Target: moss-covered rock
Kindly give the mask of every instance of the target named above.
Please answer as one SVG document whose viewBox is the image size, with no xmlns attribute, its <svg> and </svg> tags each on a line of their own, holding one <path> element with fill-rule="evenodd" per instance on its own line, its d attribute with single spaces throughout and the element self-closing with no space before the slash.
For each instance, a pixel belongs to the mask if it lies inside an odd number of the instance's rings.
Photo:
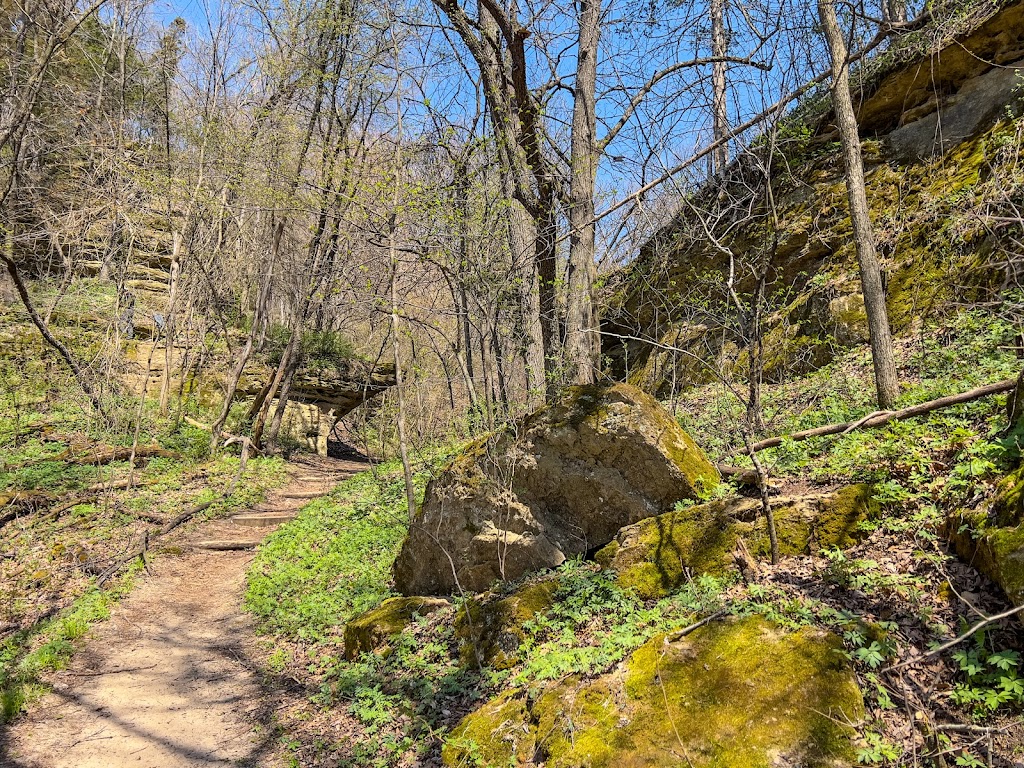
<svg viewBox="0 0 1024 768">
<path fill-rule="evenodd" d="M 612 376 L 636 382 L 661 396 L 701 382 L 707 371 L 729 373 L 721 354 L 727 343 L 751 344 L 730 322 L 713 323 L 707 318 L 736 316 L 731 289 L 745 302 L 752 302 L 763 271 L 766 288 L 761 325 L 767 358 L 764 373 L 771 381 L 793 377 L 830 361 L 838 351 L 867 341 L 866 321 L 838 144 L 827 143 L 831 127 L 817 126 L 814 140 L 786 137 L 784 171 L 771 176 L 773 209 L 765 210 L 762 184 L 750 186 L 747 167 L 742 161 L 697 193 L 695 201 L 641 247 L 640 256 L 608 281 L 602 309 L 603 348 Z M 1021 109 L 1013 67 L 953 66 L 941 97 L 923 86 L 940 80 L 917 60 L 886 87 L 885 107 L 867 108 L 875 127 L 862 123 L 869 212 L 876 223 L 885 276 L 889 321 L 897 333 L 954 305 L 992 298 L 1011 277 L 1010 270 L 992 266 L 1014 263 L 1014 246 L 1009 236 L 986 229 L 979 214 L 988 200 L 1003 199 L 1010 160 L 1005 148 L 1016 144 L 1015 121 L 1005 118 Z M 976 45 L 1006 45 L 1007 62 L 1016 60 L 1021 48 L 1013 35 L 977 36 Z M 960 41 L 928 60 L 946 63 L 959 59 L 966 49 Z M 738 355 L 733 371 L 745 378 L 747 371 Z M 717 223 L 710 239 L 705 228 L 709 218 Z M 1019 19 L 1021 12 L 1011 6 L 1001 11 Z M 684 331 L 702 324 L 699 338 Z M 880 97 L 869 93 L 866 104 Z"/>
<path fill-rule="evenodd" d="M 488 601 L 477 599 L 469 600 L 459 612 L 456 621 L 456 634 L 460 642 L 460 656 L 464 664 L 471 665 L 486 664 L 497 669 L 506 669 L 519 662 L 518 650 L 525 637 L 522 626 L 550 606 L 558 586 L 557 578 L 528 585 L 503 599 Z"/>
<path fill-rule="evenodd" d="M 476 441 L 444 468 L 427 488 L 426 497 L 395 564 L 396 587 L 404 594 L 450 594 L 456 591 L 483 592 L 499 579 L 514 580 L 532 572 L 557 566 L 567 559 L 608 543 L 621 527 L 671 509 L 680 499 L 696 500 L 719 483 L 719 473 L 689 436 L 657 401 L 631 385 L 570 387 L 546 407 L 529 416 L 514 428 Z"/>
<path fill-rule="evenodd" d="M 698 574 L 721 576 L 738 571 L 741 559 L 736 556 L 741 538 L 751 554 L 763 558 L 770 554 L 766 524 L 760 513 L 760 500 L 745 498 L 733 498 L 682 509 L 648 519 L 621 530 L 614 540 L 596 554 L 596 558 L 601 565 L 617 572 L 619 584 L 645 598 L 661 597 L 679 588 L 691 577 Z M 772 501 L 781 555 L 811 554 L 826 548 L 848 548 L 861 537 L 861 523 L 878 513 L 869 485 L 857 484 L 822 494 L 777 498 Z"/>
<path fill-rule="evenodd" d="M 999 585 L 1014 605 L 1024 605 L 1024 466 L 1003 479 L 994 498 L 986 505 L 976 510 L 963 511 L 953 517 L 948 527 L 951 540 L 960 556 Z"/>
<path fill-rule="evenodd" d="M 552 768 L 658 768 L 684 765 L 693 768 L 774 768 L 779 765 L 816 768 L 854 765 L 853 726 L 864 716 L 862 698 L 837 636 L 809 628 L 790 633 L 758 617 L 709 625 L 684 637 L 660 636 L 643 645 L 618 669 L 586 682 L 571 677 L 548 688 L 532 704 L 513 693 L 504 694 L 465 718 L 453 734 L 452 743 L 472 741 L 475 752 L 450 745 L 445 748 L 445 765 L 508 766 L 529 763 L 528 753 L 535 750 L 534 762 Z"/>
<path fill-rule="evenodd" d="M 489 702 L 463 719 L 447 738 L 442 749 L 442 763 L 451 768 L 473 767 L 502 768 L 530 764 L 535 754 L 536 730 L 529 721 L 526 697 L 515 691 L 509 691 Z"/>
<path fill-rule="evenodd" d="M 344 635 L 345 649 L 344 654 L 346 659 L 352 660 L 362 654 L 377 650 L 386 645 L 392 637 L 400 633 L 418 616 L 425 616 L 435 611 L 450 605 L 448 601 L 436 598 L 418 596 L 393 598 L 383 601 L 381 605 L 353 619 L 346 625 Z"/>
</svg>

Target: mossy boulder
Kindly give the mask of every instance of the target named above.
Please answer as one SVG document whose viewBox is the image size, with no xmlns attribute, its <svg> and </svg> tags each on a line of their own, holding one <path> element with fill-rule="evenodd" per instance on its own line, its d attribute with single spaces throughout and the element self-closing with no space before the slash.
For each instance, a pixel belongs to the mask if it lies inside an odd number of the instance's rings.
<svg viewBox="0 0 1024 768">
<path fill-rule="evenodd" d="M 520 661 L 518 651 L 525 637 L 523 625 L 552 604 L 558 581 L 552 579 L 524 586 L 510 596 L 496 600 L 473 599 L 466 602 L 456 618 L 456 634 L 460 642 L 460 656 L 464 664 L 471 665 L 486 664 L 497 669 L 507 669 Z"/>
<path fill-rule="evenodd" d="M 429 484 L 425 498 L 395 564 L 396 585 L 403 594 L 450 594 L 457 591 L 483 592 L 499 579 L 513 580 L 538 570 L 558 566 L 567 559 L 607 544 L 621 527 L 669 510 L 680 500 L 696 500 L 718 483 L 720 475 L 701 450 L 659 403 L 633 386 L 622 384 L 609 387 L 571 387 L 553 402 L 510 429 L 474 442 Z"/>
<path fill-rule="evenodd" d="M 532 703 L 508 692 L 467 717 L 457 728 L 444 753 L 447 766 L 474 765 L 500 766 L 542 763 L 549 768 L 656 768 L 685 765 L 695 768 L 775 768 L 782 765 L 821 768 L 854 765 L 853 726 L 864 716 L 863 700 L 837 636 L 808 627 L 791 633 L 757 616 L 707 626 L 684 637 L 658 636 L 641 647 L 619 668 L 589 681 L 568 678 L 550 687 Z M 472 733 L 478 763 L 464 745 Z M 533 762 L 525 756 L 534 749 Z"/>
<path fill-rule="evenodd" d="M 443 599 L 417 596 L 392 598 L 385 600 L 376 608 L 364 613 L 348 622 L 344 630 L 345 658 L 349 660 L 356 659 L 362 654 L 380 649 L 388 643 L 392 637 L 399 634 L 418 616 L 425 616 L 442 608 L 448 607 L 450 603 Z"/>
<path fill-rule="evenodd" d="M 531 764 L 535 753 L 536 732 L 529 722 L 526 696 L 515 691 L 509 691 L 497 697 L 463 719 L 447 738 L 442 749 L 442 763 L 452 768 L 476 768 L 480 766 L 499 768 Z"/>
<path fill-rule="evenodd" d="M 722 576 L 740 571 L 746 552 L 763 559 L 770 554 L 769 539 L 759 500 L 735 497 L 662 514 L 622 529 L 613 541 L 597 553 L 596 558 L 601 565 L 616 572 L 620 584 L 645 598 L 658 598 L 675 591 L 694 575 L 703 574 Z M 861 523 L 877 514 L 877 504 L 873 501 L 871 485 L 859 484 L 824 493 L 775 498 L 772 502 L 781 555 L 807 555 L 828 548 L 847 548 L 863 536 Z"/>
<path fill-rule="evenodd" d="M 1000 482 L 996 495 L 988 504 L 976 510 L 962 511 L 952 517 L 948 526 L 951 541 L 960 556 L 999 585 L 1013 604 L 1018 606 L 1024 604 L 1024 466 L 1009 475 Z"/>
</svg>

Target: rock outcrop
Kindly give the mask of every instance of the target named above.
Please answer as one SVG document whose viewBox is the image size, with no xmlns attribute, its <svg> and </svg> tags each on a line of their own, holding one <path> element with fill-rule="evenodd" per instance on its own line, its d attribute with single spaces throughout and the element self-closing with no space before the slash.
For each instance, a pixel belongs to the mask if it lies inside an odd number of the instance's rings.
<svg viewBox="0 0 1024 768">
<path fill-rule="evenodd" d="M 778 765 L 817 768 L 854 765 L 853 725 L 863 717 L 863 700 L 837 636 L 809 628 L 788 632 L 758 617 L 713 624 L 683 637 L 668 635 L 656 637 L 635 651 L 623 665 L 609 673 L 588 681 L 570 678 L 553 685 L 533 701 L 524 693 L 506 692 L 466 717 L 450 736 L 443 751 L 443 763 L 452 768 L 475 765 L 533 765 L 541 761 L 549 768 L 580 768 L 596 766 L 691 766 L 695 768 L 770 768 Z"/>
<path fill-rule="evenodd" d="M 768 536 L 759 499 L 731 498 L 679 510 L 645 520 L 621 530 L 611 542 L 596 554 L 597 562 L 616 573 L 620 585 L 647 599 L 662 597 L 674 591 L 698 573 L 720 576 L 748 568 L 747 557 L 766 558 L 769 554 Z M 830 492 L 777 498 L 772 501 L 781 554 L 786 555 L 812 554 L 832 547 L 847 548 L 863 535 L 860 524 L 877 513 L 870 485 L 853 485 Z"/>
<path fill-rule="evenodd" d="M 740 154 L 722 176 L 703 189 L 641 247 L 639 255 L 607 282 L 602 315 L 603 351 L 612 375 L 665 398 L 671 392 L 713 381 L 718 374 L 748 376 L 752 340 L 712 318 L 734 316 L 733 289 L 744 302 L 753 301 L 762 268 L 767 289 L 759 345 L 764 378 L 780 382 L 826 365 L 846 348 L 866 342 L 867 328 L 834 118 L 827 99 L 808 99 L 786 119 L 781 143 L 763 142 L 779 153 L 775 159 L 757 158 L 757 141 L 748 154 Z M 892 221 L 885 239 L 888 318 L 896 334 L 952 305 L 988 300 L 1019 281 L 1024 267 L 1017 248 L 1006 234 L 975 226 L 979 213 L 1007 198 L 1007 146 L 1015 146 L 1017 127 L 1009 116 L 1020 115 L 1024 99 L 1017 85 L 1024 68 L 1024 1 L 989 4 L 968 14 L 937 14 L 935 23 L 903 37 L 859 74 L 855 96 L 871 214 L 876 221 Z M 763 168 L 772 166 L 772 211 L 765 207 Z M 717 222 L 709 239 L 706 221 Z M 960 233 L 954 245 L 947 233 Z"/>
<path fill-rule="evenodd" d="M 1024 605 L 1024 466 L 1003 479 L 993 500 L 978 509 L 962 512 L 952 518 L 948 527 L 951 540 L 960 556 L 999 585 L 1014 606 Z"/>
<path fill-rule="evenodd" d="M 569 388 L 557 401 L 528 417 L 514 429 L 478 440 L 453 461 L 428 486 L 425 499 L 395 564 L 396 587 L 404 594 L 448 594 L 458 591 L 482 592 L 498 579 L 513 580 L 530 572 L 559 565 L 567 559 L 605 545 L 621 527 L 664 512 L 683 499 L 697 499 L 719 481 L 718 472 L 692 440 L 654 399 L 629 385 Z"/>
<path fill-rule="evenodd" d="M 522 626 L 552 606 L 558 586 L 558 579 L 548 579 L 519 589 L 513 594 L 502 599 L 488 601 L 477 599 L 468 600 L 458 614 L 455 626 L 461 660 L 465 665 L 477 666 L 485 664 L 496 669 L 508 669 L 520 661 L 519 649 L 526 636 Z"/>
</svg>

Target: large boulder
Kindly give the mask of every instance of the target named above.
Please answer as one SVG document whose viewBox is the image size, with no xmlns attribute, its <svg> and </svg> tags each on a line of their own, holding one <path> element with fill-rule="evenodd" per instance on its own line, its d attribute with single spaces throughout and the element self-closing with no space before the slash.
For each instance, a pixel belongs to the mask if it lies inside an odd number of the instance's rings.
<svg viewBox="0 0 1024 768">
<path fill-rule="evenodd" d="M 432 482 L 395 564 L 396 588 L 405 595 L 450 594 L 459 591 L 481 592 L 498 579 L 513 580 L 535 570 L 556 567 L 568 558 L 591 551 L 609 542 L 621 527 L 669 510 L 680 500 L 699 498 L 719 481 L 718 471 L 674 419 L 652 398 L 633 386 L 621 384 L 610 387 L 575 387 L 513 428 L 478 440 L 450 463 Z"/>
<path fill-rule="evenodd" d="M 595 768 L 599 766 L 642 766 L 653 768 L 687 765 L 697 768 L 836 768 L 855 764 L 854 726 L 864 715 L 862 697 L 838 636 L 807 627 L 791 633 L 761 618 L 754 617 L 707 626 L 684 637 L 672 634 L 653 638 L 614 671 L 590 680 L 568 678 L 554 684 L 535 700 L 508 691 L 465 718 L 451 733 L 442 753 L 443 763 L 451 768 L 478 765 L 498 766 L 543 764 L 551 768 Z"/>
<path fill-rule="evenodd" d="M 347 660 L 354 660 L 363 654 L 385 649 L 393 637 L 402 633 L 416 618 L 425 616 L 449 606 L 449 602 L 442 599 L 416 596 L 386 599 L 378 607 L 364 613 L 348 622 L 344 632 L 344 655 Z"/>
<path fill-rule="evenodd" d="M 538 582 L 519 589 L 511 595 L 502 599 L 486 599 L 487 596 L 468 600 L 459 612 L 455 624 L 456 635 L 459 640 L 460 659 L 465 665 L 474 666 L 487 665 L 496 669 L 507 669 L 520 662 L 520 647 L 527 636 L 522 626 L 552 606 L 558 586 L 557 578 Z"/>
</svg>

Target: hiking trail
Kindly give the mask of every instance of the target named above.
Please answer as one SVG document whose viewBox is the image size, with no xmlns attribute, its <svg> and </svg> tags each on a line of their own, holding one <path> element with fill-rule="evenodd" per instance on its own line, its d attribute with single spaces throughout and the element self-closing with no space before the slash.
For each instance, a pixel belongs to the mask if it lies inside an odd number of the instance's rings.
<svg viewBox="0 0 1024 768">
<path fill-rule="evenodd" d="M 271 722 L 275 702 L 261 686 L 258 666 L 254 660 L 254 623 L 242 609 L 245 573 L 255 546 L 280 523 L 295 516 L 299 508 L 369 465 L 362 462 L 309 457 L 289 464 L 289 480 L 260 506 L 241 514 L 188 527 L 160 541 L 160 548 L 181 547 L 181 555 L 162 554 L 154 558 L 132 593 L 112 609 L 110 619 L 94 626 L 66 669 L 46 675 L 52 691 L 29 707 L 29 712 L 0 735 L 0 765 L 9 768 L 115 768 L 122 765 L 152 768 L 234 765 L 274 768 L 284 764 Z"/>
</svg>

